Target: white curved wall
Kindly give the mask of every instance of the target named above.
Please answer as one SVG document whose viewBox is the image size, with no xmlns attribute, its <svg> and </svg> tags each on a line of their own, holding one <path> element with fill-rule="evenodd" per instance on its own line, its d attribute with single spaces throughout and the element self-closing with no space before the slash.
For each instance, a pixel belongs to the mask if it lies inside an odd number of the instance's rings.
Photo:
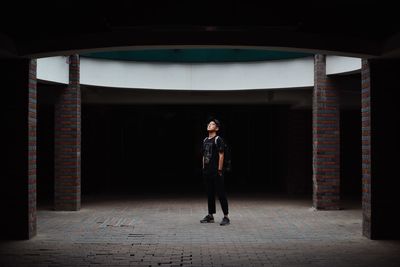
<svg viewBox="0 0 400 267">
<path fill-rule="evenodd" d="M 310 87 L 314 85 L 314 68 L 313 57 L 295 59 L 258 62 L 224 63 L 151 63 L 84 58 L 81 61 L 80 80 L 82 84 L 106 87 L 129 88 L 159 89 L 178 90 L 230 90 L 287 88 Z M 68 65 L 65 57 L 38 58 L 38 68 L 37 73 L 38 79 L 61 83 L 68 83 Z M 330 74 L 360 70 L 362 60 L 354 58 L 327 56 L 327 73 Z"/>
<path fill-rule="evenodd" d="M 69 81 L 69 67 L 65 57 L 57 56 L 59 57 L 53 57 L 43 58 L 37 59 L 37 78 L 41 80 L 67 84 Z"/>
<path fill-rule="evenodd" d="M 361 69 L 361 59 L 357 58 L 350 57 L 332 56 L 327 56 L 326 61 L 326 71 L 327 75 L 335 74 L 340 73 L 346 73 Z"/>
</svg>

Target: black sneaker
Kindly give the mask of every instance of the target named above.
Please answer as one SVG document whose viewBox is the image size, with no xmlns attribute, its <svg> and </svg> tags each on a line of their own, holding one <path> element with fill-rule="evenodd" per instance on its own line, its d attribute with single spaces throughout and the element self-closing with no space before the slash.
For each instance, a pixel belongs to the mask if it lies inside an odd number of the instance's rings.
<svg viewBox="0 0 400 267">
<path fill-rule="evenodd" d="M 214 219 L 213 216 L 207 215 L 201 220 L 199 221 L 202 223 L 214 223 Z"/>
<path fill-rule="evenodd" d="M 230 223 L 230 221 L 228 217 L 224 217 L 221 222 L 220 225 L 223 226 L 231 224 Z"/>
</svg>

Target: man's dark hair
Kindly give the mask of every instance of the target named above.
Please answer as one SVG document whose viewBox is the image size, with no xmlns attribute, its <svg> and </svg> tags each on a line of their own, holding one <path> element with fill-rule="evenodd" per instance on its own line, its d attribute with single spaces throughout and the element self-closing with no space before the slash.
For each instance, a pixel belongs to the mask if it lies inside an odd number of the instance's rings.
<svg viewBox="0 0 400 267">
<path fill-rule="evenodd" d="M 221 126 L 221 124 L 219 120 L 215 118 L 211 118 L 211 120 L 210 118 L 208 123 L 212 121 L 213 121 L 219 129 Z"/>
</svg>

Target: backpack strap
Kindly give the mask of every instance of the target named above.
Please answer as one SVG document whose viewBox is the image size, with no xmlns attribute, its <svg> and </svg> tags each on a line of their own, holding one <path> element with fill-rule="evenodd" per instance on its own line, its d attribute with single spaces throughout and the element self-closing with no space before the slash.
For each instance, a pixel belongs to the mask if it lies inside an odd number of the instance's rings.
<svg viewBox="0 0 400 267">
<path fill-rule="evenodd" d="M 215 141 L 216 146 L 217 144 L 217 140 L 219 136 L 216 136 Z M 203 141 L 203 144 L 208 138 L 207 136 Z"/>
<path fill-rule="evenodd" d="M 217 140 L 219 137 L 220 136 L 216 136 L 215 139 L 215 145 L 217 145 Z M 203 141 L 203 144 L 208 138 L 207 136 Z"/>
</svg>

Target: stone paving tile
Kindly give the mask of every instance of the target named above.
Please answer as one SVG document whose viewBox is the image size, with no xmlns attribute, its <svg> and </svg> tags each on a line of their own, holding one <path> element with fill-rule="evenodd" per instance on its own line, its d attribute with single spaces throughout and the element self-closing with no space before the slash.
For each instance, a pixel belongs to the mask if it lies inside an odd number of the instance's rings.
<svg viewBox="0 0 400 267">
<path fill-rule="evenodd" d="M 231 225 L 222 227 L 217 223 L 200 225 L 199 221 L 206 213 L 206 198 L 197 196 L 83 196 L 82 209 L 77 212 L 53 211 L 48 206 L 38 207 L 38 235 L 31 240 L 2 242 L 0 249 L 0 266 L 231 266 L 396 266 L 400 266 L 400 241 L 371 241 L 361 235 L 361 214 L 360 203 L 349 202 L 344 210 L 334 211 L 315 211 L 311 209 L 311 199 L 272 195 L 261 195 L 251 196 L 237 195 L 230 197 Z M 218 206 L 216 218 L 218 222 L 221 218 L 221 212 Z"/>
</svg>

